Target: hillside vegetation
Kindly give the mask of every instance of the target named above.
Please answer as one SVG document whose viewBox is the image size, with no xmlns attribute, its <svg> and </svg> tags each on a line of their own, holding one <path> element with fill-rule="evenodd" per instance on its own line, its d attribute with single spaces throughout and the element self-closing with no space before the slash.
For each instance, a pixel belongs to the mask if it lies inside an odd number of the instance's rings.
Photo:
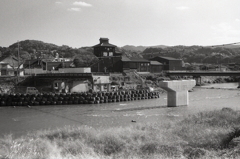
<svg viewBox="0 0 240 159">
<path fill-rule="evenodd" d="M 194 63 L 192 62 L 201 63 L 214 63 L 212 64 L 221 63 L 240 63 L 240 45 L 214 46 L 216 47 L 191 46 L 166 46 L 162 45 L 152 46 L 146 47 L 148 46 L 137 46 L 127 45 L 125 46 L 116 48 L 116 51 L 124 54 L 130 57 L 140 56 L 141 58 L 145 54 L 152 54 L 155 56 L 165 56 L 184 59 L 184 63 L 185 62 Z M 90 65 L 98 60 L 93 53 L 93 48 L 91 47 L 73 48 L 66 45 L 58 46 L 57 45 L 35 40 L 26 40 L 19 42 L 20 50 L 20 57 L 22 62 L 28 59 L 34 59 L 38 58 L 53 59 L 58 52 L 59 57 L 70 58 L 72 59 L 77 58 L 81 61 L 88 61 L 87 64 Z M 18 43 L 14 43 L 8 47 L 0 47 L 0 56 L 7 55 L 15 55 L 17 58 L 18 48 Z"/>
<path fill-rule="evenodd" d="M 142 53 L 142 55 L 147 54 L 151 54 L 155 56 L 165 56 L 184 59 L 184 62 L 194 63 L 192 62 L 201 63 L 210 63 L 214 64 L 219 63 L 240 63 L 240 45 L 237 46 L 229 47 L 212 47 L 192 46 L 176 46 L 165 48 L 146 48 Z"/>
<path fill-rule="evenodd" d="M 60 58 L 69 58 L 73 60 L 73 59 L 78 58 L 76 59 L 81 59 L 81 61 L 88 61 L 88 64 L 91 64 L 98 59 L 94 56 L 93 51 L 94 50 L 90 47 L 80 48 L 73 48 L 66 45 L 58 46 L 54 44 L 47 43 L 41 42 L 43 41 L 31 40 L 27 40 L 23 41 L 19 41 L 19 48 L 20 52 L 19 53 L 22 64 L 25 60 L 32 59 L 42 58 L 45 59 L 55 59 L 57 52 Z M 10 47 L 4 48 L 0 47 L 0 50 L 1 56 L 6 55 L 13 55 L 17 57 L 18 55 L 18 43 L 15 43 L 9 46 Z"/>
</svg>

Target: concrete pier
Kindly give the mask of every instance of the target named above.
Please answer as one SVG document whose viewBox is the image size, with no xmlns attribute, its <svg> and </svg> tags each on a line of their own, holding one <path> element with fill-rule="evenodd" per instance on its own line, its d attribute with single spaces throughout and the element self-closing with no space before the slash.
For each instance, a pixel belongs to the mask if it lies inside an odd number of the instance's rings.
<svg viewBox="0 0 240 159">
<path fill-rule="evenodd" d="M 201 86 L 202 85 L 202 81 L 201 76 L 194 76 L 194 80 L 196 80 L 196 86 Z"/>
<path fill-rule="evenodd" d="M 189 104 L 189 100 L 188 91 L 193 88 L 196 84 L 196 81 L 194 80 L 175 80 L 171 81 L 165 81 L 159 82 L 160 87 L 167 91 L 167 106 L 170 107 L 182 106 L 186 106 Z"/>
</svg>

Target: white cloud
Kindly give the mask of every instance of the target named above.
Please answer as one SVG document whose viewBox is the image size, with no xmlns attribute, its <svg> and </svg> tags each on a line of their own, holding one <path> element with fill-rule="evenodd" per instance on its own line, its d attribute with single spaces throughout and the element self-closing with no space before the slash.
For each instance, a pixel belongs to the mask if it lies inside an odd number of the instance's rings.
<svg viewBox="0 0 240 159">
<path fill-rule="evenodd" d="M 236 18 L 238 19 L 235 19 L 236 22 L 240 22 L 240 19 Z"/>
<path fill-rule="evenodd" d="M 92 7 L 92 4 L 91 4 L 84 2 L 79 1 L 79 2 L 76 1 L 72 4 L 75 5 L 85 7 Z"/>
<path fill-rule="evenodd" d="M 71 8 L 67 10 L 70 11 L 74 11 L 77 12 L 82 10 L 79 8 Z"/>
<path fill-rule="evenodd" d="M 181 10 L 186 10 L 190 8 L 186 6 L 178 6 L 180 7 L 176 7 L 176 9 Z"/>
</svg>

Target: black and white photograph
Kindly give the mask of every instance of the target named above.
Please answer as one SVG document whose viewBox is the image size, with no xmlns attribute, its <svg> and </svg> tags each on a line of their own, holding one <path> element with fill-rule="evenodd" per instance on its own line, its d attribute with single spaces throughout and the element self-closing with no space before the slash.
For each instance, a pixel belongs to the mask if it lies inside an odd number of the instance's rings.
<svg viewBox="0 0 240 159">
<path fill-rule="evenodd" d="M 240 0 L 234 0 L 0 0 L 0 159 L 236 159 L 240 158 Z"/>
</svg>

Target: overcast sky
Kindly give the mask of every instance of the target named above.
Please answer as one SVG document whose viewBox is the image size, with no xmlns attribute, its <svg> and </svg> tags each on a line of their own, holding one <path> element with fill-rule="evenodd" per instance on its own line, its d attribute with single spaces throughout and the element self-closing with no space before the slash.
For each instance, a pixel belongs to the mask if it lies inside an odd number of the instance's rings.
<svg viewBox="0 0 240 159">
<path fill-rule="evenodd" d="M 27 40 L 37 40 L 58 45 L 66 45 L 74 47 L 92 46 L 99 43 L 99 38 L 104 37 L 109 38 L 110 42 L 118 46 L 131 45 L 139 46 L 140 45 L 146 46 L 157 45 L 213 45 L 240 42 L 240 0 L 83 0 L 79 1 L 73 0 L 0 0 L 0 46 L 6 47 L 18 41 Z"/>
</svg>

